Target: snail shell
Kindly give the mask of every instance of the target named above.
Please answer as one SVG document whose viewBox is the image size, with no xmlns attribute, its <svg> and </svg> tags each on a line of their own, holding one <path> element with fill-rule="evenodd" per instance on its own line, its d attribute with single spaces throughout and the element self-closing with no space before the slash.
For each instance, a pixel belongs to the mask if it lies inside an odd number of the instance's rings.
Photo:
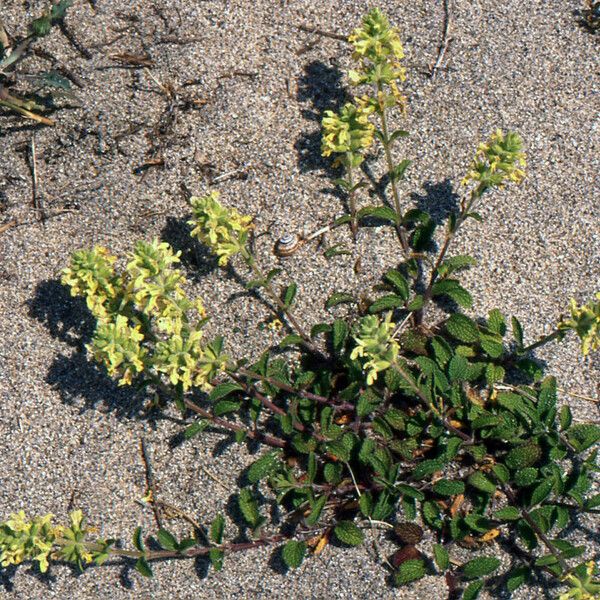
<svg viewBox="0 0 600 600">
<path fill-rule="evenodd" d="M 282 257 L 290 256 L 298 250 L 303 244 L 305 240 L 297 234 L 286 234 L 278 239 L 274 248 L 274 252 L 277 256 Z"/>
</svg>

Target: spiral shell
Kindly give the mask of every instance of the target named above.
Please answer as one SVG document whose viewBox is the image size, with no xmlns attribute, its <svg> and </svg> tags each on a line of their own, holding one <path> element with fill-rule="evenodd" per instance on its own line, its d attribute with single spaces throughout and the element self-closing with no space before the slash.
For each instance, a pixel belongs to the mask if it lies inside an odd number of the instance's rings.
<svg viewBox="0 0 600 600">
<path fill-rule="evenodd" d="M 277 256 L 282 257 L 290 256 L 293 254 L 303 245 L 304 241 L 298 234 L 286 234 L 278 239 L 274 248 L 274 252 Z"/>
</svg>

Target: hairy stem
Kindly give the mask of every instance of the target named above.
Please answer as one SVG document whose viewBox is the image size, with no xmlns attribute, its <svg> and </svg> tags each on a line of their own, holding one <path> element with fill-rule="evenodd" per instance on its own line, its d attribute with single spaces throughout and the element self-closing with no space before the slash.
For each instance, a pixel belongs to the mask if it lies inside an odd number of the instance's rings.
<svg viewBox="0 0 600 600">
<path fill-rule="evenodd" d="M 241 253 L 257 278 L 265 281 L 264 288 L 271 299 L 285 316 L 294 329 L 302 339 L 302 344 L 310 351 L 315 354 L 322 356 L 322 354 L 314 344 L 307 333 L 297 320 L 290 309 L 281 299 L 270 284 L 266 282 L 266 278 L 259 268 L 253 255 L 247 249 Z"/>
<path fill-rule="evenodd" d="M 410 247 L 408 241 L 408 235 L 406 230 L 400 221 L 402 216 L 400 200 L 396 180 L 393 174 L 394 163 L 391 153 L 391 146 L 388 131 L 386 108 L 382 105 L 379 111 L 381 122 L 381 128 L 383 136 L 382 144 L 383 144 L 390 182 L 392 191 L 394 206 L 398 221 L 396 225 L 396 229 L 403 251 L 407 257 L 410 253 Z M 378 94 L 383 93 L 382 84 L 378 81 L 377 88 Z"/>
</svg>

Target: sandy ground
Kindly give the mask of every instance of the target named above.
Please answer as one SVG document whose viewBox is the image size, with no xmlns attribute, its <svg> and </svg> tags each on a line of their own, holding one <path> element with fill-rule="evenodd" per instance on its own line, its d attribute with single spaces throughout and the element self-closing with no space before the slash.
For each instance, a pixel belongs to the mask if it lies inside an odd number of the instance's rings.
<svg viewBox="0 0 600 600">
<path fill-rule="evenodd" d="M 136 504 L 146 487 L 138 440 L 145 437 L 160 496 L 208 523 L 218 511 L 227 511 L 239 468 L 253 458 L 215 433 L 178 445 L 179 424 L 172 419 L 148 420 L 137 414 L 142 399 L 117 386 L 86 359 L 83 349 L 93 326 L 81 302 L 71 300 L 57 278 L 73 250 L 101 243 L 122 256 L 136 239 L 158 236 L 183 250 L 190 281 L 213 313 L 212 331 L 226 333 L 232 354 L 255 354 L 272 340 L 255 325 L 269 315 L 265 306 L 242 294 L 234 276 L 219 272 L 210 258 L 192 253 L 186 241 L 184 186 L 195 194 L 219 188 L 223 201 L 256 216 L 265 266 L 276 262 L 270 251 L 273 240 L 286 231 L 317 227 L 345 210 L 331 183 L 335 175 L 319 155 L 319 123 L 324 109 L 339 106 L 347 89 L 342 72 L 349 64 L 349 51 L 344 42 L 299 31 L 301 23 L 345 35 L 358 23 L 367 3 L 342 0 L 267 0 L 138 2 L 81 0 L 68 12 L 67 25 L 91 56 L 86 59 L 58 30 L 40 44 L 79 77 L 82 88 L 74 88 L 81 105 L 56 112 L 57 127 L 40 128 L 6 113 L 0 114 L 0 223 L 20 222 L 0 235 L 0 519 L 19 509 L 64 517 L 72 507 L 81 507 L 104 536 L 128 538 L 139 523 L 151 531 L 153 515 Z M 600 283 L 598 38 L 579 26 L 574 12 L 584 3 L 577 0 L 453 0 L 449 48 L 435 80 L 427 76 L 441 41 L 444 16 L 442 2 L 431 0 L 382 1 L 378 4 L 400 28 L 407 54 L 409 111 L 403 127 L 411 131 L 400 151 L 415 162 L 401 188 L 407 206 L 416 203 L 443 217 L 456 202 L 458 185 L 477 143 L 498 126 L 519 131 L 527 146 L 529 177 L 521 187 L 489 196 L 483 208 L 484 224 L 472 224 L 457 242 L 455 252 L 471 252 L 479 261 L 468 277 L 478 316 L 495 307 L 522 320 L 529 341 L 550 330 L 571 297 L 588 299 Z M 90 569 L 81 575 L 60 565 L 43 577 L 27 566 L 0 571 L 0 597 L 10 599 L 79 598 L 443 598 L 445 581 L 431 575 L 409 589 L 393 590 L 371 544 L 357 551 L 331 547 L 293 573 L 284 574 L 267 549 L 227 558 L 224 571 L 215 575 L 202 561 L 158 564 L 154 581 L 143 579 L 127 565 Z M 313 249 L 284 263 L 284 270 L 300 284 L 299 314 L 306 324 L 323 317 L 322 304 L 333 290 L 366 290 L 398 257 L 397 245 L 387 228 L 362 229 L 355 254 L 327 260 Z M 565 388 L 598 399 L 599 358 L 580 359 L 577 342 L 571 339 L 538 353 Z M 47 3 L 4 0 L 0 10 L 8 30 L 18 35 Z M 41 198 L 48 218 L 42 225 L 33 210 L 28 150 L 34 136 Z M 598 551 L 597 523 L 583 519 L 570 536 L 588 546 L 590 556 Z M 599 420 L 598 404 L 562 394 L 577 418 Z M 122 65 L 110 54 L 144 55 L 152 61 L 149 70 Z M 551 598 L 554 591 L 534 585 L 515 594 L 514 598 Z M 48 68 L 49 62 L 38 58 L 22 64 L 24 73 Z M 349 235 L 340 229 L 328 241 L 349 244 Z M 364 271 L 356 275 L 352 265 L 360 255 Z M 140 168 L 158 157 L 164 166 Z M 160 86 L 175 92 L 169 102 Z M 393 547 L 381 539 L 384 554 Z"/>
</svg>

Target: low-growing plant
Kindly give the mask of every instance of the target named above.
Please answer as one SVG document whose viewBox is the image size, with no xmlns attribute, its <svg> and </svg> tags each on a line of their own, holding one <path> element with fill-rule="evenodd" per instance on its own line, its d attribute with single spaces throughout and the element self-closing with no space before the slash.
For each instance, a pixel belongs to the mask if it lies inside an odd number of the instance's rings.
<svg viewBox="0 0 600 600">
<path fill-rule="evenodd" d="M 350 38 L 358 68 L 349 75 L 353 83 L 372 90 L 324 119 L 323 155 L 337 154 L 348 178 L 341 183 L 351 195 L 358 189 L 352 176 L 374 139 L 382 142 L 392 193 L 391 205 L 357 210 L 353 200 L 348 218 L 355 236 L 363 220 L 374 216 L 392 222 L 405 257 L 381 276 L 384 293 L 367 305 L 341 289 L 326 301 L 327 308 L 349 304 L 348 315 L 306 328 L 292 311 L 299 287 L 293 281 L 277 289 L 278 268 L 264 270 L 252 249 L 253 219 L 221 205 L 217 192 L 191 199 L 191 235 L 211 249 L 222 267 L 231 261 L 246 267 L 247 286 L 267 295 L 277 317 L 292 331 L 255 361 L 230 357 L 223 338 L 207 340 L 203 331 L 208 318 L 202 302 L 187 295 L 177 253 L 164 241 L 138 242 L 122 268 L 105 247 L 75 251 L 62 279 L 74 296 L 83 296 L 98 324 L 88 351 L 122 385 L 133 385 L 150 393 L 157 408 L 172 400 L 186 417 L 196 415 L 183 434 L 189 441 L 209 428 L 230 433 L 242 446 L 250 439 L 265 449 L 244 474 L 246 484 L 236 498 L 248 532 L 245 542 L 228 539 L 223 515 L 181 539 L 162 528 L 149 540 L 136 528 L 131 551 L 115 547 L 115 541 L 93 538 L 80 511 L 72 513 L 70 526 L 52 525 L 52 514 L 30 520 L 21 511 L 0 526 L 0 560 L 4 566 L 33 558 L 45 572 L 51 560 L 99 564 L 114 556 L 133 558 L 141 574 L 152 576 L 152 560 L 207 556 L 216 570 L 221 570 L 228 554 L 267 545 L 277 546 L 287 567 L 298 568 L 307 554 L 319 553 L 332 537 L 346 547 L 364 542 L 366 528 L 384 529 L 400 547 L 386 562 L 396 585 L 407 585 L 429 573 L 445 574 L 450 590 L 472 600 L 486 587 L 513 591 L 538 573 L 569 586 L 561 598 L 595 598 L 600 591 L 593 562 L 571 563 L 587 550 L 561 537 L 582 513 L 598 513 L 600 495 L 591 493 L 600 426 L 575 422 L 567 404 L 558 405 L 557 383 L 531 355 L 532 351 L 573 331 L 581 338 L 583 355 L 600 348 L 600 293 L 584 305 L 571 301 L 569 316 L 559 318 L 554 331 L 528 345 L 520 321 L 495 309 L 478 321 L 461 311 L 472 307 L 471 295 L 458 276 L 476 262 L 469 255 L 448 255 L 453 240 L 468 220 L 482 221 L 477 209 L 492 193 L 524 180 L 523 142 L 517 133 L 497 131 L 479 146 L 462 184 L 465 192 L 457 211 L 450 214 L 439 250 L 434 251 L 435 222 L 424 209 L 403 211 L 396 185 L 408 163 L 393 164 L 391 144 L 406 134 L 388 131 L 387 111 L 405 102 L 397 88 L 405 74 L 399 62 L 404 55 L 397 32 L 379 10 L 372 10 Z M 262 507 L 267 494 L 281 506 L 281 521 L 271 522 Z M 436 317 L 431 304 L 445 299 L 446 316 Z M 430 555 L 420 547 L 426 529 L 433 544 Z M 511 553 L 510 567 L 502 569 L 501 551 Z"/>
<path fill-rule="evenodd" d="M 73 0 L 61 0 L 50 6 L 49 10 L 29 24 L 28 33 L 23 39 L 12 41 L 9 37 L 0 18 L 0 106 L 17 113 L 24 117 L 46 125 L 54 125 L 54 121 L 40 113 L 54 107 L 55 98 L 63 97 L 74 98 L 70 91 L 71 87 L 70 81 L 55 71 L 42 72 L 33 77 L 29 78 L 35 87 L 29 91 L 18 89 L 24 79 L 15 70 L 17 63 L 29 55 L 32 45 L 35 41 L 48 35 L 54 26 L 63 22 L 67 9 L 73 4 Z M 44 94 L 39 93 L 43 89 L 48 91 Z"/>
</svg>

